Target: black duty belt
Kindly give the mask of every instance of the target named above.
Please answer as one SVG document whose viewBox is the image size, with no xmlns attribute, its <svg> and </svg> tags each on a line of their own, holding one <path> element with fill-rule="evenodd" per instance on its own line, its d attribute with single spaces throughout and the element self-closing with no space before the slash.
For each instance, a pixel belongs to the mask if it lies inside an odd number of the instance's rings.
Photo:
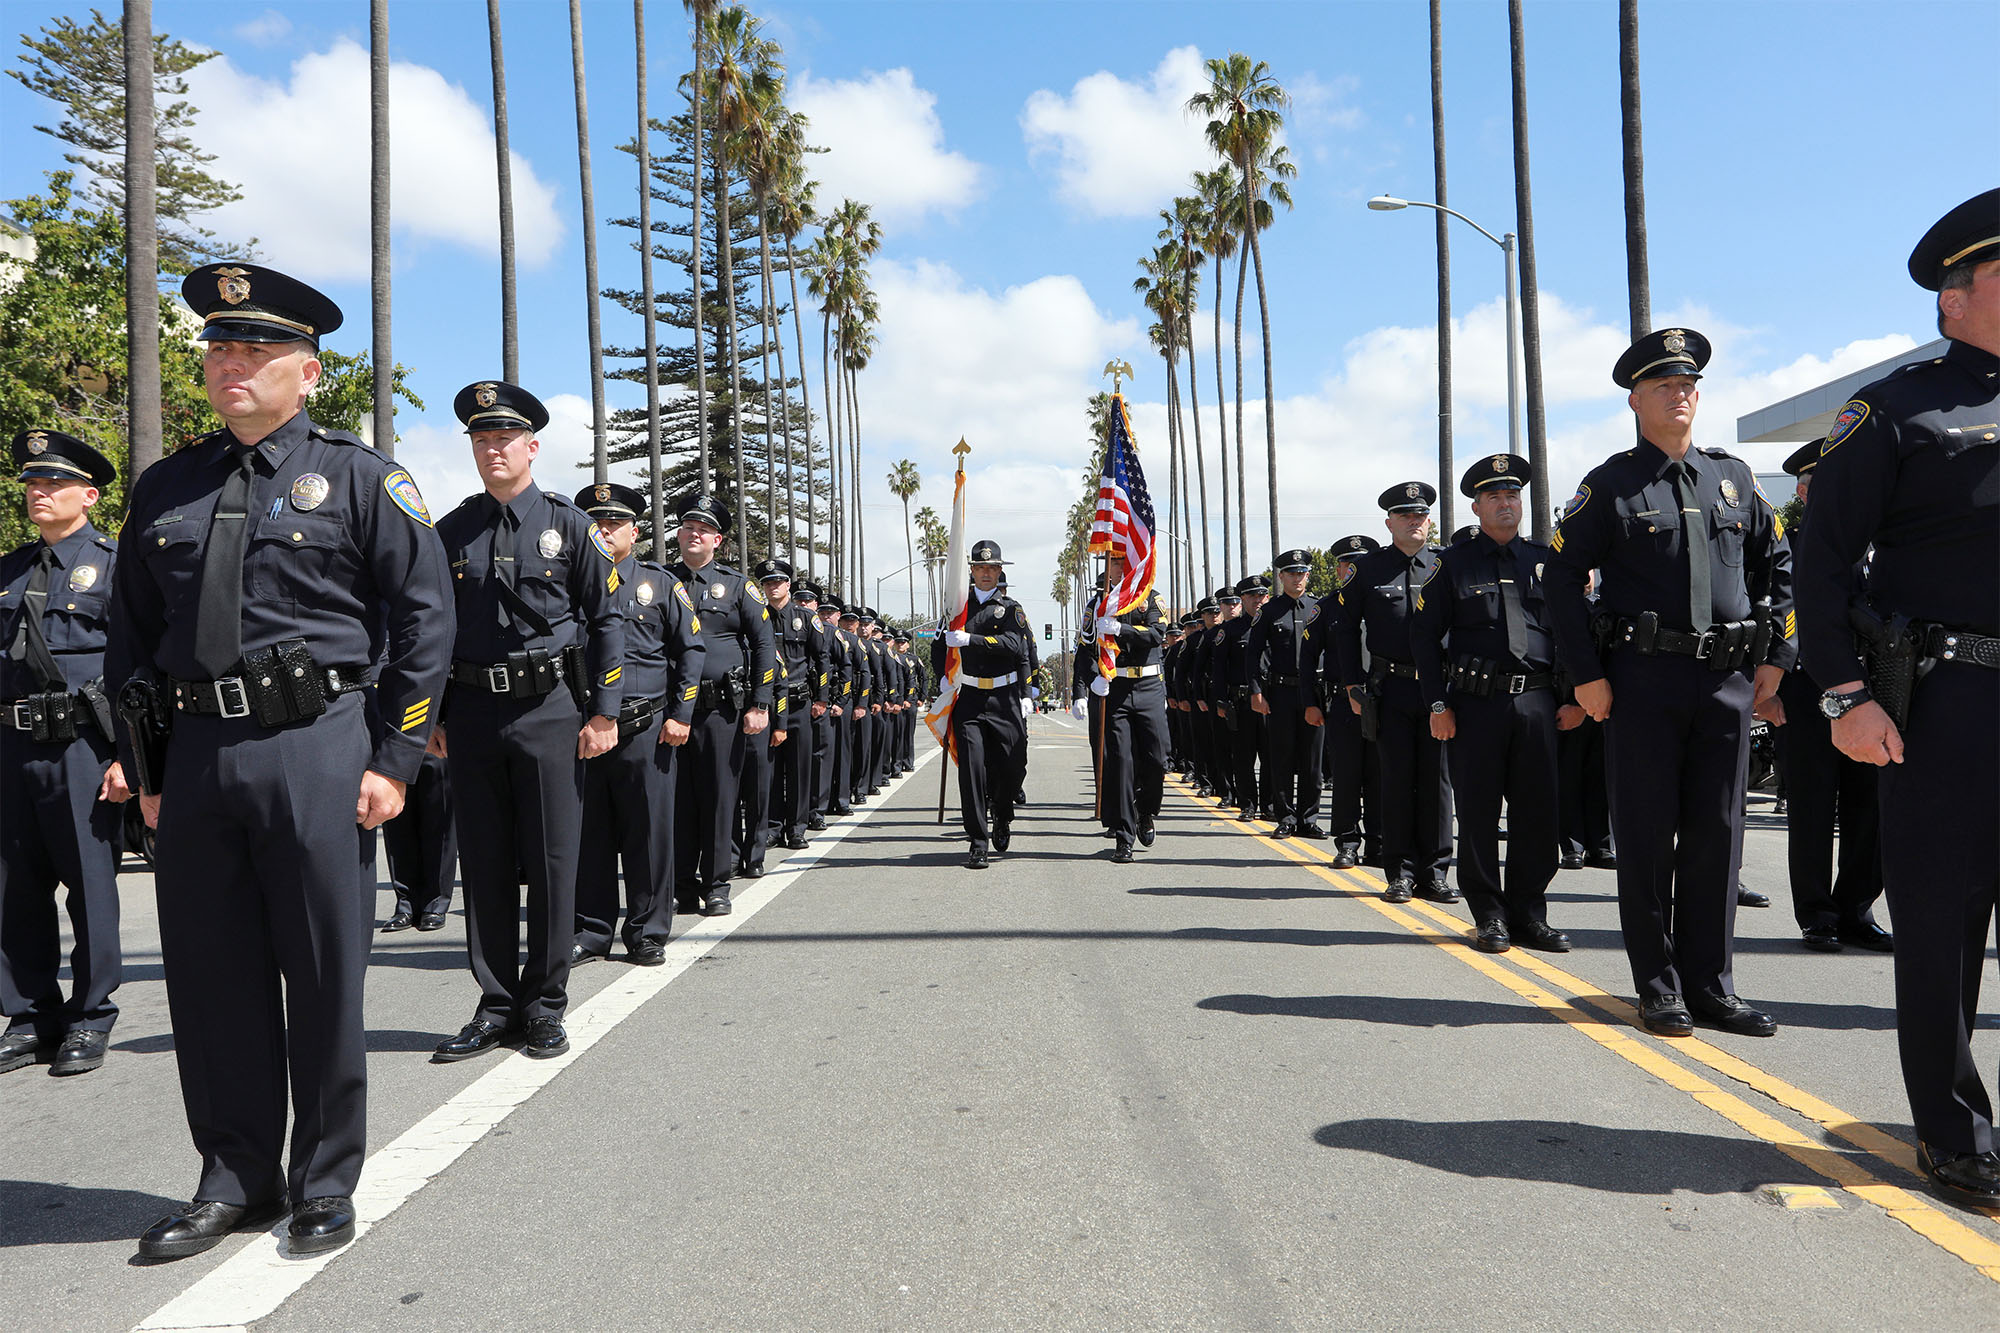
<svg viewBox="0 0 2000 1333">
<path fill-rule="evenodd" d="M 450 681 L 494 695 L 515 695 L 532 698 L 550 693 L 565 677 L 562 655 L 537 649 L 510 654 L 506 662 L 491 664 L 453 661 L 450 673 Z"/>
<path fill-rule="evenodd" d="M 1682 632 L 1659 626 L 1653 612 L 1636 619 L 1620 617 L 1614 623 L 1610 646 L 1630 649 L 1644 655 L 1666 655 L 1689 656 L 1718 670 L 1735 670 L 1761 656 L 1755 649 L 1761 628 L 1756 620 L 1719 622 L 1701 633 Z"/>
<path fill-rule="evenodd" d="M 1417 667 L 1412 663 L 1401 662 L 1377 657 L 1372 661 L 1369 674 L 1394 676 L 1414 680 L 1418 678 Z"/>
<path fill-rule="evenodd" d="M 72 691 L 49 691 L 28 696 L 18 700 L 0 702 L 0 728 L 16 730 L 36 735 L 37 739 L 74 739 L 76 723 L 91 718 L 91 713 Z"/>
<path fill-rule="evenodd" d="M 1275 674 L 1269 678 L 1272 685 L 1294 687 L 1301 684 L 1302 678 L 1297 675 Z"/>
<path fill-rule="evenodd" d="M 246 718 L 257 712 L 260 723 L 276 725 L 314 715 L 310 708 L 274 695 L 278 682 L 268 676 L 238 675 L 211 681 L 170 679 L 171 700 L 174 710 L 199 716 L 215 716 L 227 719 Z M 368 688 L 363 669 L 300 667 L 292 670 L 316 672 L 328 699 Z M 260 694 L 270 699 L 265 708 L 257 707 Z"/>
<path fill-rule="evenodd" d="M 627 698 L 622 702 L 616 721 L 618 738 L 622 741 L 650 727 L 650 722 L 661 710 L 661 702 L 658 698 L 643 697 L 638 699 Z"/>
<path fill-rule="evenodd" d="M 1964 662 L 2000 671 L 2000 637 L 1980 634 L 1939 625 L 1925 626 L 1921 656 L 1934 657 L 1941 661 Z"/>
</svg>

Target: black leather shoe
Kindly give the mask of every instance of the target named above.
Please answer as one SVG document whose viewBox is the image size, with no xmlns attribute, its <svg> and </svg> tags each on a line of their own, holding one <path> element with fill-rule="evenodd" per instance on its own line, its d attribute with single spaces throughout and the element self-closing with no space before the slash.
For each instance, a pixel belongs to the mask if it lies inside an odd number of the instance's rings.
<svg viewBox="0 0 2000 1333">
<path fill-rule="evenodd" d="M 531 1058 L 546 1059 L 565 1054 L 571 1047 L 561 1020 L 551 1017 L 541 1017 L 529 1021 L 521 1053 Z"/>
<path fill-rule="evenodd" d="M 765 873 L 765 867 L 760 863 L 755 864 L 747 863 L 740 867 L 738 872 L 741 877 L 752 879 L 761 879 Z"/>
<path fill-rule="evenodd" d="M 1929 1144 L 1919 1142 L 1918 1161 L 1921 1169 L 1942 1192 L 1953 1199 L 1988 1206 L 2000 1204 L 2000 1154 L 1991 1151 L 1981 1154 L 1956 1154 L 1933 1149 Z"/>
<path fill-rule="evenodd" d="M 1479 951 L 1492 954 L 1507 952 L 1513 946 L 1509 930 L 1503 922 L 1494 919 L 1480 925 L 1474 938 L 1473 945 Z"/>
<path fill-rule="evenodd" d="M 421 932 L 432 932 L 443 928 L 446 923 L 446 914 L 442 912 L 428 912 L 419 915 L 416 919 L 416 928 Z"/>
<path fill-rule="evenodd" d="M 39 1035 L 32 1029 L 23 1028 L 7 1032 L 0 1040 L 0 1074 L 35 1063 L 40 1057 L 42 1045 Z"/>
<path fill-rule="evenodd" d="M 1314 821 L 1307 820 L 1299 823 L 1296 831 L 1298 836 L 1311 840 L 1322 841 L 1326 839 L 1328 835 L 1324 829 Z"/>
<path fill-rule="evenodd" d="M 810 845 L 809 840 L 802 835 L 796 834 L 785 839 L 782 845 L 788 850 L 806 850 Z"/>
<path fill-rule="evenodd" d="M 415 923 L 413 915 L 408 911 L 399 909 L 392 916 L 380 929 L 382 933 L 394 933 L 412 928 Z"/>
<path fill-rule="evenodd" d="M 1460 891 L 1448 884 L 1432 881 L 1427 881 L 1416 886 L 1414 895 L 1429 901 L 1444 904 L 1451 904 L 1460 901 L 1461 897 Z"/>
<path fill-rule="evenodd" d="M 1275 839 L 1285 839 L 1295 835 L 1300 831 L 1296 821 L 1291 816 L 1286 816 L 1278 821 L 1271 835 Z"/>
<path fill-rule="evenodd" d="M 662 966 L 665 961 L 664 945 L 656 941 L 645 940 L 627 949 L 627 958 L 630 963 L 637 966 L 650 967 Z"/>
<path fill-rule="evenodd" d="M 728 889 L 725 885 L 710 891 L 706 898 L 702 910 L 703 916 L 714 917 L 732 915 L 733 909 Z"/>
<path fill-rule="evenodd" d="M 1029 807 L 1030 803 L 1025 797 L 1016 797 L 1013 803 L 1017 809 Z"/>
<path fill-rule="evenodd" d="M 1616 870 L 1618 863 L 1616 855 L 1612 853 L 1586 854 L 1582 861 L 1586 868 L 1609 870 Z"/>
<path fill-rule="evenodd" d="M 977 870 L 983 870 L 988 868 L 989 863 L 987 846 L 983 843 L 972 843 L 965 864 L 966 869 Z"/>
<path fill-rule="evenodd" d="M 1414 888 L 1414 882 L 1409 877 L 1399 877 L 1389 881 L 1382 896 L 1385 901 L 1392 903 L 1406 903 L 1411 900 Z"/>
<path fill-rule="evenodd" d="M 1137 836 L 1139 845 L 1145 847 L 1154 846 L 1157 835 L 1155 825 L 1150 821 L 1146 821 L 1139 827 Z"/>
<path fill-rule="evenodd" d="M 608 959 L 608 953 L 595 951 L 587 948 L 580 943 L 573 944 L 570 956 L 570 965 L 572 969 Z"/>
<path fill-rule="evenodd" d="M 1784 815 L 1788 814 L 1788 799 L 1784 797 L 1779 797 L 1775 799 L 1773 806 L 1773 813 L 1777 815 Z"/>
<path fill-rule="evenodd" d="M 1132 864 L 1134 860 L 1132 844 L 1127 838 L 1120 836 L 1117 840 L 1111 859 L 1113 864 Z"/>
<path fill-rule="evenodd" d="M 1760 892 L 1751 890 L 1739 885 L 1737 896 L 1738 907 L 1757 908 L 1767 908 L 1771 906 L 1771 900 L 1769 896 Z"/>
<path fill-rule="evenodd" d="M 1838 953 L 1843 951 L 1838 929 L 1831 925 L 1814 925 L 1803 929 L 1800 937 L 1805 948 L 1812 951 L 1826 953 Z"/>
<path fill-rule="evenodd" d="M 1580 854 L 1565 854 L 1560 857 L 1559 866 L 1561 870 L 1570 871 L 1579 870 L 1585 867 L 1585 858 Z"/>
<path fill-rule="evenodd" d="M 93 1071 L 103 1065 L 108 1045 L 108 1033 L 103 1031 L 73 1030 L 66 1034 L 56 1053 L 49 1072 L 53 1076 L 68 1076 Z"/>
<path fill-rule="evenodd" d="M 845 804 L 832 807 L 829 813 L 837 817 L 845 817 L 851 815 L 853 812 L 851 805 Z"/>
<path fill-rule="evenodd" d="M 504 1030 L 500 1025 L 481 1019 L 476 1019 L 463 1027 L 457 1036 L 442 1043 L 433 1051 L 432 1063 L 455 1062 L 483 1054 L 499 1047 Z"/>
<path fill-rule="evenodd" d="M 1331 864 L 1336 869 L 1352 869 L 1358 866 L 1358 858 L 1353 848 L 1341 847 L 1337 851 Z"/>
<path fill-rule="evenodd" d="M 992 829 L 991 844 L 993 851 L 1004 852 L 1009 850 L 1011 843 L 1011 825 L 997 825 Z"/>
<path fill-rule="evenodd" d="M 808 821 L 806 826 L 809 831 L 824 831 L 827 827 L 826 821 L 823 815 L 815 814 Z"/>
<path fill-rule="evenodd" d="M 138 1241 L 138 1256 L 147 1259 L 178 1259 L 201 1253 L 215 1246 L 232 1232 L 267 1229 L 285 1215 L 286 1209 L 282 1198 L 256 1204 L 239 1205 L 210 1201 L 195 1201 L 184 1211 L 164 1218 L 147 1228 Z"/>
<path fill-rule="evenodd" d="M 1841 925 L 1837 936 L 1840 942 L 1872 952 L 1891 953 L 1894 947 L 1892 934 L 1871 921 Z"/>
<path fill-rule="evenodd" d="M 1566 934 L 1540 921 L 1530 921 L 1517 926 L 1512 932 L 1517 940 L 1525 946 L 1546 952 L 1565 953 L 1571 950 L 1571 943 Z"/>
<path fill-rule="evenodd" d="M 1687 1037 L 1693 1034 L 1693 1023 L 1691 1014 L 1679 995 L 1668 994 L 1643 1000 L 1641 1006 L 1643 1024 L 1647 1030 L 1657 1035 L 1672 1037 Z"/>
<path fill-rule="evenodd" d="M 1687 996 L 1691 1011 L 1706 1022 L 1737 1035 L 1768 1037 L 1774 1035 L 1778 1025 L 1772 1017 L 1753 1008 L 1735 995 L 1725 995 L 1696 991 Z"/>
<path fill-rule="evenodd" d="M 355 1234 L 355 1212 L 351 1198 L 345 1197 L 324 1197 L 306 1200 L 294 1213 L 288 1228 L 289 1249 L 294 1255 L 318 1253 L 340 1248 L 351 1242 Z"/>
</svg>

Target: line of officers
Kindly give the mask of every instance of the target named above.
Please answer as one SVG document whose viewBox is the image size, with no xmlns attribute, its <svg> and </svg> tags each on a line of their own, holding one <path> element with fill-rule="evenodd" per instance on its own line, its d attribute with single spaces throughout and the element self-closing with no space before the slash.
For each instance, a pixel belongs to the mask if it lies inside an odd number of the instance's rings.
<svg viewBox="0 0 2000 1333">
<path fill-rule="evenodd" d="M 456 395 L 483 490 L 435 521 L 412 475 L 353 436 L 314 424 L 305 406 L 320 374 L 319 341 L 343 322 L 332 300 L 277 270 L 246 264 L 197 268 L 182 289 L 202 325 L 204 389 L 225 428 L 186 443 L 135 481 L 118 539 L 89 518 L 117 469 L 89 444 L 54 429 L 22 430 L 10 443 L 39 537 L 0 562 L 0 1074 L 44 1062 L 59 1077 L 101 1068 L 119 1009 L 118 865 L 127 837 L 121 807 L 136 796 L 152 842 L 165 979 L 186 1115 L 200 1167 L 190 1202 L 139 1237 L 142 1259 L 178 1259 L 285 1218 L 294 1254 L 348 1243 L 365 1144 L 366 1056 L 361 994 L 375 929 L 376 833 L 382 833 L 398 900 L 384 931 L 441 929 L 456 879 L 464 885 L 468 961 L 479 993 L 472 1019 L 433 1054 L 448 1063 L 514 1044 L 532 1058 L 563 1055 L 570 968 L 610 956 L 615 938 L 632 964 L 659 966 L 675 910 L 729 914 L 732 879 L 761 877 L 770 845 L 794 849 L 914 765 L 914 723 L 929 689 L 926 669 L 868 607 L 844 605 L 773 558 L 747 576 L 717 559 L 731 520 L 714 496 L 688 495 L 675 506 L 680 560 L 660 565 L 634 555 L 642 496 L 617 483 L 587 486 L 572 499 L 540 487 L 533 474 L 548 410 L 525 388 L 489 379 Z M 63 994 L 57 904 L 61 890 L 76 943 Z"/>
</svg>

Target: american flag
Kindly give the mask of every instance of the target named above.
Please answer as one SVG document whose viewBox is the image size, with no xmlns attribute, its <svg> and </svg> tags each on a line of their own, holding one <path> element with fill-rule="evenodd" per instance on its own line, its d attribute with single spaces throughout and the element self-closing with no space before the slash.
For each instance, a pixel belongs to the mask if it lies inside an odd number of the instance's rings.
<svg viewBox="0 0 2000 1333">
<path fill-rule="evenodd" d="M 1108 443 L 1089 545 L 1091 553 L 1122 556 L 1126 567 L 1121 582 L 1104 597 L 1099 614 L 1122 615 L 1144 604 L 1152 589 L 1155 572 L 1154 511 L 1132 437 L 1130 424 L 1122 394 L 1113 394 L 1108 426 Z M 1100 636 L 1099 672 L 1105 677 L 1112 676 L 1116 654 L 1115 643 Z"/>
</svg>

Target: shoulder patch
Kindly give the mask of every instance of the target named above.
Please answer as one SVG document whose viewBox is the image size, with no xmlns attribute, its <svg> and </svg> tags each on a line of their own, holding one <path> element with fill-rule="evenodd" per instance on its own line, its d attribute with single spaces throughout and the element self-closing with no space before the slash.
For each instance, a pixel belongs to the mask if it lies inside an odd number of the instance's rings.
<svg viewBox="0 0 2000 1333">
<path fill-rule="evenodd" d="M 744 587 L 747 594 L 760 604 L 767 605 L 767 599 L 759 583 L 751 580 L 745 580 Z"/>
<path fill-rule="evenodd" d="M 393 503 L 407 515 L 428 527 L 432 526 L 432 519 L 427 507 L 410 473 L 406 469 L 397 468 L 386 475 L 383 480 L 383 488 Z"/>
<path fill-rule="evenodd" d="M 589 539 L 592 545 L 608 560 L 616 562 L 607 540 L 598 526 L 594 522 L 590 529 Z"/>
<path fill-rule="evenodd" d="M 674 588 L 674 596 L 689 612 L 693 613 L 696 609 L 684 583 L 676 581 Z"/>
<path fill-rule="evenodd" d="M 1561 518 L 1565 520 L 1585 507 L 1591 498 L 1591 491 L 1588 484 L 1581 484 L 1577 491 L 1564 507 Z"/>
<path fill-rule="evenodd" d="M 1029 623 L 1026 614 L 1025 609 L 1017 605 L 1014 608 L 1014 618 L 1019 627 L 1025 630 L 1029 628 Z"/>
<path fill-rule="evenodd" d="M 1820 449 L 1821 458 L 1829 453 L 1864 423 L 1870 412 L 1870 404 L 1858 398 L 1849 401 L 1838 414 Z"/>
</svg>

